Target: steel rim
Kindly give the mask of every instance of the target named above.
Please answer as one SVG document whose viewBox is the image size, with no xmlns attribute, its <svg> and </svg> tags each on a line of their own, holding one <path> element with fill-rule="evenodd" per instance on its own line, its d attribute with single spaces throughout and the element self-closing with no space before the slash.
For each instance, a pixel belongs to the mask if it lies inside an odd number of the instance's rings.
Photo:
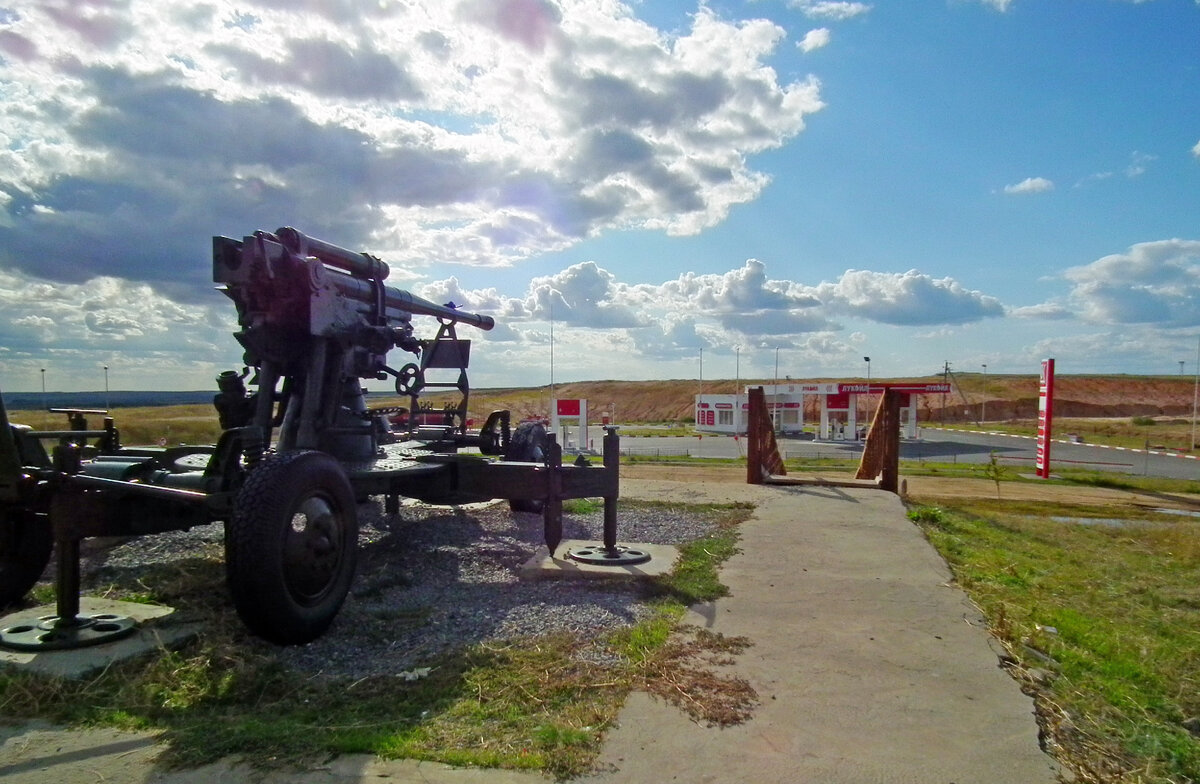
<svg viewBox="0 0 1200 784">
<path fill-rule="evenodd" d="M 293 597 L 303 604 L 314 604 L 326 594 L 336 579 L 342 558 L 341 538 L 343 525 L 337 510 L 329 500 L 321 496 L 309 496 L 295 509 L 286 529 L 283 570 L 286 584 Z"/>
</svg>

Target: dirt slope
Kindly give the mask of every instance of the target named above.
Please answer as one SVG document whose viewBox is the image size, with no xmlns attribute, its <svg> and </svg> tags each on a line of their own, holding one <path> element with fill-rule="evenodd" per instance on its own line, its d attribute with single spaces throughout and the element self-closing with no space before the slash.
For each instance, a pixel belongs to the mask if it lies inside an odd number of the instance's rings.
<svg viewBox="0 0 1200 784">
<path fill-rule="evenodd" d="M 1190 376 L 1115 376 L 1059 375 L 1056 380 L 1056 415 L 1062 417 L 1184 416 L 1192 414 L 1194 381 Z M 617 422 L 679 422 L 691 420 L 694 396 L 702 389 L 704 393 L 734 393 L 739 386 L 734 379 L 708 380 L 685 379 L 660 381 L 593 381 L 555 384 L 555 397 L 588 399 L 593 421 L 614 410 Z M 985 405 L 989 419 L 1031 418 L 1037 416 L 1038 376 L 979 374 L 955 374 L 950 394 L 922 396 L 918 404 L 921 420 L 942 421 L 953 422 L 977 416 L 979 405 Z M 519 417 L 547 414 L 551 392 L 549 386 L 521 389 L 484 389 L 471 392 L 471 415 L 479 419 L 495 408 L 508 408 Z M 942 376 L 912 378 L 873 379 L 878 382 L 941 383 Z M 770 379 L 741 379 L 741 385 L 772 384 Z M 849 382 L 861 382 L 866 379 L 840 379 Z M 834 381 L 839 379 L 817 379 L 813 381 Z"/>
</svg>

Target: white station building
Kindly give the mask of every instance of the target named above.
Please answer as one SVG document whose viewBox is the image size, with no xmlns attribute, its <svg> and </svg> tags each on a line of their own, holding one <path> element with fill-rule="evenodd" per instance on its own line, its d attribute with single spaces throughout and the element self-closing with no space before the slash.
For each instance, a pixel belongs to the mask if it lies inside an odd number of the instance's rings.
<svg viewBox="0 0 1200 784">
<path fill-rule="evenodd" d="M 804 412 L 807 396 L 817 397 L 818 419 L 813 423 L 819 440 L 855 440 L 864 434 L 874 410 L 865 411 L 864 421 L 858 421 L 858 395 L 880 395 L 889 388 L 905 395 L 901 401 L 901 436 L 909 438 L 917 438 L 917 403 L 921 394 L 944 394 L 950 392 L 950 386 L 944 383 L 922 384 L 900 383 L 884 383 L 796 382 L 786 384 L 762 385 L 766 406 L 773 419 L 775 432 L 785 435 L 805 432 Z M 741 394 L 712 394 L 695 396 L 696 431 L 739 436 L 745 433 L 748 414 L 748 393 L 752 386 L 746 386 Z"/>
</svg>

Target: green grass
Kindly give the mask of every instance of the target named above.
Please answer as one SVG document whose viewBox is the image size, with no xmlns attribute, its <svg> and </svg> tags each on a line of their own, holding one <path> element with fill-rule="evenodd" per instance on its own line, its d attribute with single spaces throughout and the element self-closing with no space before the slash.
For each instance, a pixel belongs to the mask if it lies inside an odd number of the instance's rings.
<svg viewBox="0 0 1200 784">
<path fill-rule="evenodd" d="M 598 639 L 566 634 L 488 642 L 436 658 L 427 677 L 411 681 L 395 677 L 373 677 L 351 682 L 296 673 L 280 665 L 275 648 L 247 634 L 219 588 L 224 573 L 217 546 L 176 564 L 153 568 L 127 584 L 113 583 L 106 592 L 115 598 L 136 597 L 171 604 L 184 614 L 205 620 L 202 637 L 184 648 L 113 666 L 91 680 L 70 681 L 0 669 L 0 714 L 10 720 L 39 719 L 61 724 L 158 730 L 167 745 L 167 762 L 191 767 L 229 755 L 242 755 L 255 764 L 274 766 L 353 752 L 438 761 L 450 764 L 537 770 L 562 778 L 587 771 L 629 690 L 641 687 L 675 700 L 705 720 L 726 724 L 745 713 L 754 693 L 746 685 L 716 676 L 689 658 L 706 652 L 737 649 L 737 641 L 680 634 L 678 621 L 687 605 L 717 598 L 727 590 L 719 581 L 719 565 L 736 551 L 738 525 L 753 512 L 746 505 L 696 506 L 625 501 L 626 508 L 644 504 L 668 513 L 703 516 L 715 523 L 715 533 L 684 549 L 678 569 L 647 588 L 645 599 L 653 609 L 646 620 Z"/>
<path fill-rule="evenodd" d="M 1145 448 L 1188 451 L 1191 441 L 1192 429 L 1190 419 L 1178 418 L 1155 418 L 1144 416 L 1134 416 L 1129 418 L 1056 418 L 1053 428 L 1053 438 L 1066 439 L 1071 435 L 1077 435 L 1087 443 L 1141 449 Z M 970 423 L 957 423 L 952 426 L 958 429 L 999 432 L 1017 435 L 1034 436 L 1037 432 L 1037 420 L 1018 420 L 1007 422 L 988 422 L 981 426 Z"/>
<path fill-rule="evenodd" d="M 1117 515 L 1137 522 L 1121 527 L 1054 522 L 1050 516 L 1114 518 L 1114 508 L 989 500 L 936 508 L 916 507 L 909 514 L 948 561 L 957 580 L 988 617 L 995 633 L 1005 642 L 1022 671 L 1051 669 L 1051 681 L 1037 696 L 1043 724 L 1067 750 L 1062 756 L 1086 781 L 1175 783 L 1200 780 L 1200 741 L 1183 728 L 1183 721 L 1200 715 L 1200 523 L 1143 509 Z"/>
</svg>

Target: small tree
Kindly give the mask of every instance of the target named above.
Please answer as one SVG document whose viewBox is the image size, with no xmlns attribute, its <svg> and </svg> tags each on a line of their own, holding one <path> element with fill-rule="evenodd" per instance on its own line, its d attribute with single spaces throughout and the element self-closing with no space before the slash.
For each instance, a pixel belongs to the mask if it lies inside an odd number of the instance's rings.
<svg viewBox="0 0 1200 784">
<path fill-rule="evenodd" d="M 1000 488 L 1000 481 L 1008 477 L 1008 469 L 999 463 L 997 454 L 994 450 L 989 453 L 989 461 L 984 467 L 984 472 L 985 476 L 995 482 L 998 501 L 1001 497 Z"/>
</svg>

